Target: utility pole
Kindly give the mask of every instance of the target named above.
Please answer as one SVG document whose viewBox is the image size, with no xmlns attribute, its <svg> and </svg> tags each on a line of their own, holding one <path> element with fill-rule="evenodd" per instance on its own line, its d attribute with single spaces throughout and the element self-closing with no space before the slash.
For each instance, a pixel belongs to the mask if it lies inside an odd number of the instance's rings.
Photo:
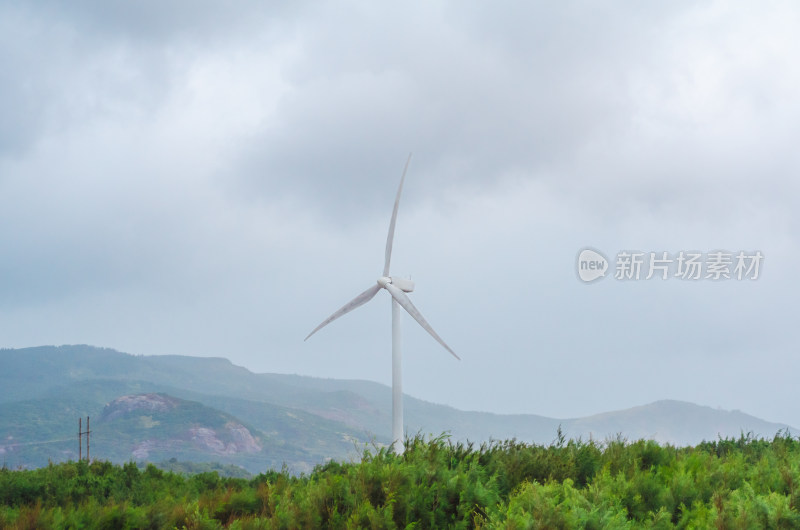
<svg viewBox="0 0 800 530">
<path fill-rule="evenodd" d="M 90 460 L 90 436 L 90 425 L 89 423 L 90 419 L 87 415 L 87 424 L 86 431 L 82 431 L 82 418 L 79 418 L 79 427 L 78 431 L 79 445 L 79 457 L 78 461 L 82 461 L 82 435 L 86 434 L 87 458 L 87 462 L 91 461 Z"/>
</svg>

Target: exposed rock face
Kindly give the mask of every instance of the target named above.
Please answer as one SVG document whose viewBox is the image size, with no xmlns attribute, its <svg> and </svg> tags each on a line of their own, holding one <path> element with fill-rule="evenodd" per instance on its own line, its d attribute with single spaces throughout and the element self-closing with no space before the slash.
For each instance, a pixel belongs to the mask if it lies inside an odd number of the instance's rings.
<svg viewBox="0 0 800 530">
<path fill-rule="evenodd" d="M 256 453 L 261 451 L 261 447 L 247 428 L 240 424 L 233 422 L 226 424 L 224 432 L 218 433 L 213 429 L 206 427 L 193 427 L 188 430 L 185 439 L 177 439 L 157 440 L 149 439 L 137 443 L 132 450 L 132 456 L 138 460 L 146 460 L 152 451 L 162 451 L 175 449 L 185 444 L 189 443 L 199 450 L 220 455 L 231 455 L 239 453 Z M 219 437 L 229 440 L 227 442 Z"/>
<path fill-rule="evenodd" d="M 241 424 L 230 422 L 225 427 L 224 437 L 231 439 L 227 443 L 220 439 L 214 430 L 206 427 L 197 427 L 190 429 L 191 440 L 195 446 L 204 450 L 223 455 L 229 455 L 242 452 L 251 453 L 255 453 L 260 451 L 261 447 L 257 442 L 248 429 Z"/>
<path fill-rule="evenodd" d="M 229 434 L 233 441 L 233 445 L 237 448 L 238 452 L 256 453 L 262 450 L 261 446 L 260 446 L 247 428 L 240 424 L 234 423 L 230 423 L 225 426 Z"/>
<path fill-rule="evenodd" d="M 145 440 L 135 445 L 131 454 L 136 460 L 143 460 L 147 459 L 151 451 L 160 451 L 172 449 L 181 442 L 177 440 L 167 440 L 163 441 L 153 440 Z"/>
<path fill-rule="evenodd" d="M 186 451 L 199 451 L 203 453 L 227 456 L 243 453 L 258 453 L 263 449 L 254 435 L 243 425 L 230 417 L 212 409 L 203 410 L 198 414 L 198 404 L 171 397 L 167 395 L 151 393 L 122 396 L 107 404 L 101 416 L 101 421 L 127 420 L 138 417 L 140 421 L 132 423 L 128 422 L 128 428 L 136 429 L 133 433 L 134 444 L 131 450 L 131 456 L 137 460 L 144 460 L 156 453 L 168 453 Z M 160 436 L 149 429 L 158 425 Z"/>
<path fill-rule="evenodd" d="M 100 418 L 105 421 L 110 421 L 120 417 L 126 416 L 134 412 L 165 412 L 174 408 L 179 404 L 178 400 L 162 394 L 139 394 L 122 396 L 107 404 Z"/>
</svg>

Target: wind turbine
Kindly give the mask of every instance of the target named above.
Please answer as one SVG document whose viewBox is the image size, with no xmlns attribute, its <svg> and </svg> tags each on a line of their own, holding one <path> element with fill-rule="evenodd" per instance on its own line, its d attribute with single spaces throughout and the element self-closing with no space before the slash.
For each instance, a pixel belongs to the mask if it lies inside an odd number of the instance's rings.
<svg viewBox="0 0 800 530">
<path fill-rule="evenodd" d="M 404 450 L 403 427 L 402 372 L 402 351 L 401 328 L 402 318 L 401 306 L 437 341 L 458 360 L 461 360 L 434 330 L 414 305 L 406 294 L 414 290 L 414 282 L 409 279 L 402 278 L 389 275 L 392 248 L 399 203 L 405 177 L 411 157 L 409 153 L 401 178 L 389 227 L 385 251 L 385 262 L 382 276 L 377 279 L 377 283 L 360 294 L 318 325 L 304 340 L 306 340 L 323 327 L 347 313 L 370 301 L 383 287 L 392 296 L 392 437 L 394 449 L 397 454 L 402 454 Z"/>
</svg>

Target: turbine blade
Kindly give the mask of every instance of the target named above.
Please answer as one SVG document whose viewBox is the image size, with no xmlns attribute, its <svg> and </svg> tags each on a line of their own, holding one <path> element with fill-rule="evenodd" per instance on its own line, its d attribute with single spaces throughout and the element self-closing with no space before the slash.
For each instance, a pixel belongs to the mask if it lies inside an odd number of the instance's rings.
<svg viewBox="0 0 800 530">
<path fill-rule="evenodd" d="M 312 331 L 304 340 L 306 340 L 319 330 L 331 322 L 347 313 L 368 302 L 375 296 L 380 289 L 380 287 L 376 284 L 371 287 L 360 294 L 337 311 L 325 320 Z"/>
<path fill-rule="evenodd" d="M 389 228 L 386 245 L 385 254 L 385 263 L 383 272 L 383 276 L 388 276 L 389 272 L 395 227 L 400 198 L 406 173 L 411 157 L 411 152 L 409 155 L 403 171 L 394 206 Z"/>
<path fill-rule="evenodd" d="M 457 359 L 460 360 L 460 358 L 443 340 L 433 329 L 413 304 L 408 296 L 403 291 L 391 284 L 386 284 L 385 287 L 390 294 L 421 326 L 449 352 Z"/>
</svg>

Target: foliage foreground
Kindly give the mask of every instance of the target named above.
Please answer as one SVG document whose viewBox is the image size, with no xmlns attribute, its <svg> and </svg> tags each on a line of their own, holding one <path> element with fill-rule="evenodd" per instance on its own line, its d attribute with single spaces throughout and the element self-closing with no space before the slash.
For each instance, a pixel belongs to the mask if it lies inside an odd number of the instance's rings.
<svg viewBox="0 0 800 530">
<path fill-rule="evenodd" d="M 0 470 L 0 528 L 449 528 L 800 528 L 800 439 L 779 433 L 772 441 L 743 436 L 681 449 L 651 441 L 565 441 L 562 437 L 549 447 L 510 441 L 475 446 L 450 443 L 445 436 L 426 441 L 420 437 L 409 440 L 406 453 L 399 457 L 384 449 L 365 451 L 361 463 L 332 462 L 318 467 L 309 475 L 293 476 L 287 472 L 270 472 L 251 479 L 221 478 L 214 472 L 186 476 L 162 471 L 151 465 L 141 471 L 134 463 L 118 466 L 105 462 L 73 462 L 24 471 Z"/>
</svg>

